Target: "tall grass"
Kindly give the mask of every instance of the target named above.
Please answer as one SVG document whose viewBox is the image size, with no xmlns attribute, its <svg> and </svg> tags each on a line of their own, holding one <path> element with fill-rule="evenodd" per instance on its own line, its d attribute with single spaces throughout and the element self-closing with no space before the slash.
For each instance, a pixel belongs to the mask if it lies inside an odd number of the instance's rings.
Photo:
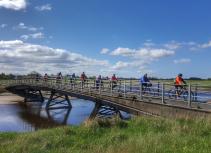
<svg viewBox="0 0 211 153">
<path fill-rule="evenodd" d="M 0 152 L 3 153 L 78 153 L 99 153 L 103 152 L 110 153 L 172 153 L 211 153 L 211 123 L 209 119 L 199 119 L 195 120 L 189 119 L 178 119 L 172 120 L 156 118 L 140 117 L 127 121 L 116 120 L 114 121 L 103 120 L 95 121 L 88 121 L 78 127 L 63 127 L 45 130 L 41 130 L 37 132 L 27 133 L 0 133 Z"/>
</svg>

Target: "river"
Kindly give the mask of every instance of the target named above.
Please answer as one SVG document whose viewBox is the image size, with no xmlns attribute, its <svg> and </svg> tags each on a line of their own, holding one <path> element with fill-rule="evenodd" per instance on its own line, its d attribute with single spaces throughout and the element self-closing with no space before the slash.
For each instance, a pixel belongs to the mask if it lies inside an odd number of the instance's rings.
<svg viewBox="0 0 211 153">
<path fill-rule="evenodd" d="M 88 119 L 93 109 L 94 109 L 95 103 L 90 101 L 79 99 L 73 99 L 71 100 L 72 108 L 70 109 L 56 109 L 47 111 L 40 102 L 38 102 L 28 103 L 27 105 L 23 102 L 23 98 L 13 94 L 7 93 L 2 93 L 4 94 L 0 94 L 0 131 L 12 131 L 21 132 L 34 131 L 40 129 L 59 126 L 64 125 L 78 125 L 82 123 L 87 119 Z"/>
<path fill-rule="evenodd" d="M 48 100 L 46 99 L 43 105 L 38 101 L 24 103 L 24 99 L 16 95 L 9 93 L 1 93 L 0 96 L 0 132 L 26 132 L 35 131 L 41 129 L 51 128 L 53 127 L 70 125 L 75 126 L 82 124 L 85 120 L 89 119 L 91 114 L 93 115 L 93 111 L 95 107 L 95 103 L 91 101 L 80 99 L 75 98 L 71 98 L 72 108 L 68 109 L 57 109 L 45 110 L 45 104 Z M 103 112 L 106 112 L 106 117 L 113 117 L 109 113 L 110 111 L 112 115 L 112 112 L 108 107 L 102 107 L 99 111 L 98 109 L 99 116 L 103 116 L 100 114 L 100 110 Z M 122 118 L 127 119 L 131 117 L 131 115 L 125 112 L 121 111 L 120 112 Z"/>
</svg>

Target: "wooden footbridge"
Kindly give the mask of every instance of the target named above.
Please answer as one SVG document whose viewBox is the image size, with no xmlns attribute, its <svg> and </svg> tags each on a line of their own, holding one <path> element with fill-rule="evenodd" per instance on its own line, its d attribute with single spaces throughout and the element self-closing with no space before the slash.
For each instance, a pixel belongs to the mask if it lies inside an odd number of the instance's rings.
<svg viewBox="0 0 211 153">
<path fill-rule="evenodd" d="M 129 80 L 119 80 L 117 84 L 115 84 L 108 80 L 103 80 L 97 83 L 95 80 L 86 80 L 86 82 L 81 81 L 76 79 L 74 80 L 57 80 L 54 78 L 48 78 L 48 80 L 38 80 L 26 78 L 27 79 L 13 80 L 6 80 L 1 82 L 1 86 L 4 86 L 7 90 L 20 95 L 24 97 L 26 102 L 30 101 L 34 97 L 39 97 L 43 103 L 44 99 L 42 92 L 46 91 L 50 93 L 48 100 L 45 106 L 47 109 L 62 108 L 66 107 L 70 108 L 72 107 L 70 97 L 76 97 L 82 99 L 90 100 L 97 103 L 96 110 L 103 106 L 108 106 L 112 108 L 118 112 L 118 110 L 122 110 L 134 114 L 142 114 L 159 116 L 170 117 L 197 117 L 199 116 L 210 117 L 211 113 L 211 105 L 209 101 L 211 98 L 211 93 L 208 87 L 201 87 L 193 85 L 188 85 L 187 89 L 182 92 L 180 96 L 177 96 L 175 91 L 173 91 L 173 85 L 161 83 L 153 83 L 151 87 L 144 87 L 137 82 Z"/>
</svg>

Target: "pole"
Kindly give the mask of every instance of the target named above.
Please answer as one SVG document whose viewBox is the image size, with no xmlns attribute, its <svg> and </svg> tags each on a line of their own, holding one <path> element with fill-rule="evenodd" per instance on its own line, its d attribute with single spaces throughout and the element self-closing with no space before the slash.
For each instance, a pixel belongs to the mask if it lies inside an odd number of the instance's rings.
<svg viewBox="0 0 211 153">
<path fill-rule="evenodd" d="M 142 83 L 140 83 L 140 99 L 143 99 L 142 90 Z"/>
<path fill-rule="evenodd" d="M 165 91 L 164 93 L 165 87 L 163 82 L 162 85 L 162 104 L 165 104 Z"/>
<path fill-rule="evenodd" d="M 124 79 L 124 97 L 126 97 L 126 81 Z"/>
<path fill-rule="evenodd" d="M 99 80 L 99 94 L 101 94 L 101 80 Z"/>
<path fill-rule="evenodd" d="M 191 107 L 191 84 L 189 84 L 188 87 L 188 107 Z"/>
<path fill-rule="evenodd" d="M 113 93 L 113 82 L 111 80 L 111 97 Z"/>
</svg>

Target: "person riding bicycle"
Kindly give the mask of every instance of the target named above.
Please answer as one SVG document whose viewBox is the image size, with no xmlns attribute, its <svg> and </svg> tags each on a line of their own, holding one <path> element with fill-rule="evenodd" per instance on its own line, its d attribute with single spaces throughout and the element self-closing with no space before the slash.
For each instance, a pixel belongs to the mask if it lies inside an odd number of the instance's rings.
<svg viewBox="0 0 211 153">
<path fill-rule="evenodd" d="M 47 82 L 48 80 L 48 74 L 46 72 L 44 76 L 44 81 Z"/>
<path fill-rule="evenodd" d="M 140 83 L 142 84 L 142 88 L 145 87 L 151 87 L 152 85 L 148 77 L 147 78 L 147 73 L 143 75 L 140 79 Z"/>
<path fill-rule="evenodd" d="M 83 88 L 86 81 L 87 77 L 85 74 L 85 72 L 83 72 L 80 77 L 82 84 L 82 88 Z"/>
<path fill-rule="evenodd" d="M 175 84 L 176 92 L 177 95 L 180 96 L 179 91 L 183 88 L 184 88 L 185 85 L 186 87 L 186 83 L 182 77 L 183 76 L 180 72 L 175 79 L 174 84 Z"/>
<path fill-rule="evenodd" d="M 113 74 L 112 78 L 111 76 L 112 89 L 116 87 L 117 86 L 117 82 L 118 80 L 115 74 Z"/>
<path fill-rule="evenodd" d="M 70 77 L 70 84 L 73 85 L 75 83 L 76 77 L 75 73 L 73 73 Z"/>
<path fill-rule="evenodd" d="M 103 86 L 103 83 L 101 75 L 99 75 L 96 79 L 96 89 L 99 89 L 100 86 Z"/>
<path fill-rule="evenodd" d="M 57 75 L 56 79 L 56 83 L 61 83 L 61 81 L 63 78 L 62 73 L 60 71 Z"/>
</svg>

